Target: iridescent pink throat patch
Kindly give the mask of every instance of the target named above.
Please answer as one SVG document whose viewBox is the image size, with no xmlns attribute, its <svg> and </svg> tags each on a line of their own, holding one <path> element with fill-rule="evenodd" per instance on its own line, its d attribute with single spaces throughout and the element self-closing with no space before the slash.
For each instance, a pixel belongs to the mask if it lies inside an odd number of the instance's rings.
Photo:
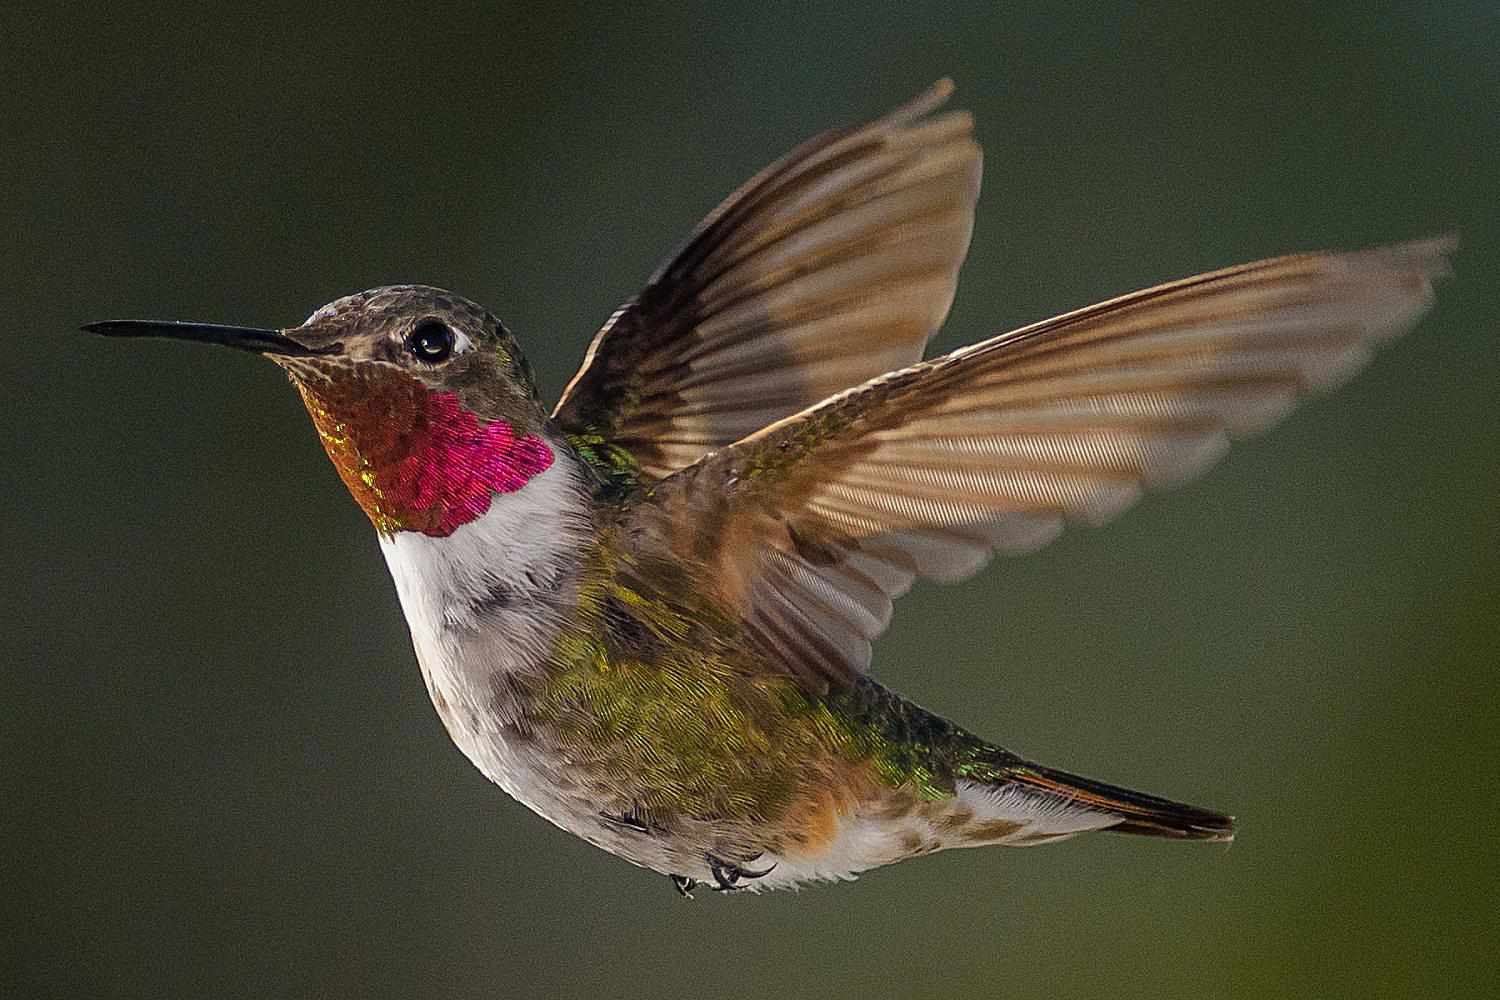
<svg viewBox="0 0 1500 1000">
<path fill-rule="evenodd" d="M 488 510 L 493 493 L 513 493 L 551 466 L 555 456 L 538 435 L 529 435 L 517 439 L 511 426 L 499 420 L 480 426 L 477 416 L 463 407 L 454 393 L 430 393 L 427 414 L 431 434 L 424 448 L 418 449 L 395 466 L 390 487 L 382 487 L 387 496 L 414 511 L 442 510 L 436 526 L 421 529 L 428 535 L 447 536 L 463 524 L 478 518 Z"/>
<path fill-rule="evenodd" d="M 431 391 L 415 380 L 402 376 L 376 379 L 355 377 L 324 382 L 296 381 L 327 453 L 354 497 L 380 532 L 415 531 L 443 538 L 487 511 L 495 493 L 513 493 L 552 465 L 555 454 L 537 434 L 517 437 L 512 426 L 500 420 L 483 423 L 450 392 Z"/>
</svg>

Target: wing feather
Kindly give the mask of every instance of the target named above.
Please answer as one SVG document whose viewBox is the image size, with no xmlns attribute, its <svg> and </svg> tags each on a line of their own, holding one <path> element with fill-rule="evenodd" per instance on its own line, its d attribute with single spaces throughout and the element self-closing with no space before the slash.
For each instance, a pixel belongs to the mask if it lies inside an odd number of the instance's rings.
<svg viewBox="0 0 1500 1000">
<path fill-rule="evenodd" d="M 863 128 L 823 133 L 757 175 L 710 214 L 636 299 L 621 307 L 599 333 L 553 414 L 565 431 L 599 436 L 633 454 L 647 478 L 660 478 L 739 438 L 876 374 L 914 363 L 946 315 L 970 236 L 982 165 L 967 113 L 934 114 L 952 91 L 944 80 L 913 101 Z"/>
<path fill-rule="evenodd" d="M 1102 525 L 1147 492 L 1196 477 L 1224 454 L 1231 439 L 1264 430 L 1310 393 L 1336 386 L 1366 362 L 1375 347 L 1410 327 L 1428 306 L 1454 242 L 1444 238 L 1346 254 L 1307 254 L 1253 263 L 1173 282 L 1061 316 L 871 380 L 751 434 L 658 484 L 642 516 L 662 519 L 677 550 L 710 561 L 724 599 L 743 614 L 748 634 L 780 668 L 816 685 L 846 682 L 868 665 L 871 641 L 887 626 L 893 602 L 919 577 L 952 582 L 976 572 L 994 552 L 1025 553 L 1047 543 L 1070 522 Z"/>
</svg>

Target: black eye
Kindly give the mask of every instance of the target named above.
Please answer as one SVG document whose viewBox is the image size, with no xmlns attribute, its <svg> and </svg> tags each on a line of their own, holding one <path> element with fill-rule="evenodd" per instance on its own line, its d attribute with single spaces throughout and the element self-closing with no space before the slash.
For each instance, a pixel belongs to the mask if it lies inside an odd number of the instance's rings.
<svg viewBox="0 0 1500 1000">
<path fill-rule="evenodd" d="M 426 363 L 440 363 L 450 356 L 455 344 L 455 337 L 453 331 L 443 323 L 435 320 L 430 320 L 419 323 L 406 338 L 406 346 L 413 356 Z"/>
</svg>

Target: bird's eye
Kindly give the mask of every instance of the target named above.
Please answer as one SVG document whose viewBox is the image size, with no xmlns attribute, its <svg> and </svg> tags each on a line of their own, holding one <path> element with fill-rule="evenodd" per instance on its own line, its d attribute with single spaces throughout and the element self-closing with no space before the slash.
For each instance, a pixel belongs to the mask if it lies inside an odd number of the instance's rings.
<svg viewBox="0 0 1500 1000">
<path fill-rule="evenodd" d="M 406 347 L 414 357 L 421 361 L 431 364 L 440 363 L 449 357 L 455 347 L 455 336 L 452 330 L 440 321 L 430 320 L 421 323 L 413 329 L 406 339 Z"/>
</svg>

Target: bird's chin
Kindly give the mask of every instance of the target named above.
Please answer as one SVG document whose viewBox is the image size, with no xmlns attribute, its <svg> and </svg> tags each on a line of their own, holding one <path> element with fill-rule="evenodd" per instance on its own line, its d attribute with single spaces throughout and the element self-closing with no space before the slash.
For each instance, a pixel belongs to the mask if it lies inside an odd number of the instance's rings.
<svg viewBox="0 0 1500 1000">
<path fill-rule="evenodd" d="M 299 385 L 306 384 L 326 385 L 342 375 L 350 375 L 354 373 L 355 366 L 345 359 L 338 357 L 301 357 L 289 355 L 268 354 L 267 357 L 288 373 L 294 382 Z"/>
</svg>

